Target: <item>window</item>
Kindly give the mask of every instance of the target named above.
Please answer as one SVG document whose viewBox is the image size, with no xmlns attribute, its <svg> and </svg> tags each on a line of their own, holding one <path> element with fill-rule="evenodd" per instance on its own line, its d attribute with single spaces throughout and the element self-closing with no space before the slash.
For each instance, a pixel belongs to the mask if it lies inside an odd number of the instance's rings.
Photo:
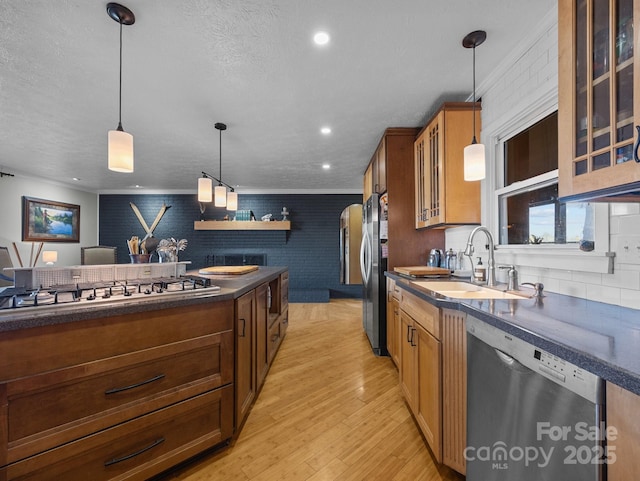
<svg viewBox="0 0 640 481">
<path fill-rule="evenodd" d="M 594 214 L 592 206 L 586 203 L 561 203 L 558 199 L 558 122 L 557 111 L 549 115 L 502 142 L 503 158 L 503 187 L 497 190 L 499 217 L 499 244 L 506 245 L 544 244 L 548 245 L 573 244 L 579 246 L 582 251 L 594 250 L 594 239 L 593 232 Z"/>
</svg>

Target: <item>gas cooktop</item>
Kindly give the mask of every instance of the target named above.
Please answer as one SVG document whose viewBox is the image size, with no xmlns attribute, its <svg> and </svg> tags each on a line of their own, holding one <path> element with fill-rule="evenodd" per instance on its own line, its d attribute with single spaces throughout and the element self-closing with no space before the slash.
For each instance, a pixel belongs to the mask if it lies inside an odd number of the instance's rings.
<svg viewBox="0 0 640 481">
<path fill-rule="evenodd" d="M 208 278 L 190 275 L 183 275 L 176 277 L 166 277 L 134 279 L 123 281 L 93 282 L 80 282 L 73 284 L 60 284 L 36 288 L 10 287 L 0 291 L 0 309 L 10 309 L 48 306 L 72 303 L 87 303 L 123 299 L 130 299 L 134 297 L 161 296 L 168 293 L 181 293 L 186 291 L 203 290 L 215 291 L 220 290 L 219 286 L 213 285 Z"/>
</svg>

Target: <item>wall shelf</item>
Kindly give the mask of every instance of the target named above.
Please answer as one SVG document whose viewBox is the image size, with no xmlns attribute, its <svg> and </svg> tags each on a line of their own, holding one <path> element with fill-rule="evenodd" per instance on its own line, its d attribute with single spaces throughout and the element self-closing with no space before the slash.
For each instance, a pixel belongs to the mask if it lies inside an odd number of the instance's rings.
<svg viewBox="0 0 640 481">
<path fill-rule="evenodd" d="M 291 230 L 290 221 L 224 221 L 207 220 L 203 221 L 194 221 L 194 230 L 281 230 L 287 231 Z"/>
</svg>

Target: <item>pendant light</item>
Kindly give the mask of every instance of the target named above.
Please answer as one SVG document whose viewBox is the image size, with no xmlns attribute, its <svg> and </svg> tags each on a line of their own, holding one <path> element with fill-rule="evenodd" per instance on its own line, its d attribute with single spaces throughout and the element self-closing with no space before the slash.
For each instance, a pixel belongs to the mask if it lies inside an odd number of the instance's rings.
<svg viewBox="0 0 640 481">
<path fill-rule="evenodd" d="M 198 179 L 198 202 L 214 202 L 215 207 L 225 207 L 230 211 L 236 211 L 238 207 L 238 196 L 233 187 L 222 181 L 221 166 L 222 166 L 221 143 L 222 131 L 228 129 L 225 123 L 215 123 L 214 126 L 219 132 L 220 141 L 219 146 L 220 153 L 219 158 L 219 179 L 202 171 L 202 177 Z M 214 179 L 219 184 L 214 188 L 212 188 Z M 227 192 L 227 187 L 230 190 Z"/>
<path fill-rule="evenodd" d="M 477 142 L 476 135 L 476 124 L 475 106 L 476 102 L 475 71 L 475 48 L 483 43 L 486 39 L 486 31 L 479 30 L 470 33 L 463 38 L 462 45 L 466 48 L 473 48 L 473 102 L 472 106 L 473 116 L 473 138 L 471 144 L 464 148 L 464 181 L 477 181 L 485 178 L 485 146 Z"/>
<path fill-rule="evenodd" d="M 108 133 L 108 168 L 113 171 L 127 173 L 134 172 L 133 136 L 123 130 L 121 121 L 122 91 L 122 25 L 131 25 L 135 23 L 135 15 L 126 7 L 116 3 L 107 3 L 107 12 L 110 17 L 120 24 L 120 50 L 119 83 L 119 122 L 116 130 L 110 130 Z"/>
</svg>

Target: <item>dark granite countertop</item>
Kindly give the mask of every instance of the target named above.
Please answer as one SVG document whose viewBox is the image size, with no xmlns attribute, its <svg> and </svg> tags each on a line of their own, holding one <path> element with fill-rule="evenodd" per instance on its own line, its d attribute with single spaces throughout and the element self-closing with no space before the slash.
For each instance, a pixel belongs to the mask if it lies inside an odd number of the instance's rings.
<svg viewBox="0 0 640 481">
<path fill-rule="evenodd" d="M 168 308 L 215 301 L 233 300 L 261 284 L 275 278 L 280 274 L 287 271 L 287 267 L 261 267 L 256 271 L 244 275 L 222 276 L 217 275 L 205 276 L 212 280 L 212 284 L 220 286 L 220 290 L 210 290 L 206 289 L 191 291 L 174 292 L 148 296 L 128 298 L 120 297 L 104 301 L 71 303 L 52 306 L 28 307 L 13 309 L 4 309 L 0 311 L 0 333 L 33 327 L 58 324 Z M 195 271 L 187 274 L 200 275 Z"/>
<path fill-rule="evenodd" d="M 640 395 L 640 311 L 633 309 L 547 292 L 543 299 L 527 298 L 520 300 L 484 300 L 454 299 L 446 297 L 413 283 L 410 279 L 392 272 L 386 272 L 387 277 L 395 280 L 398 286 L 439 307 L 460 310 L 509 333 L 622 387 Z M 523 287 L 523 293 L 533 294 L 533 290 Z M 422 282 L 428 279 L 418 279 Z"/>
</svg>

